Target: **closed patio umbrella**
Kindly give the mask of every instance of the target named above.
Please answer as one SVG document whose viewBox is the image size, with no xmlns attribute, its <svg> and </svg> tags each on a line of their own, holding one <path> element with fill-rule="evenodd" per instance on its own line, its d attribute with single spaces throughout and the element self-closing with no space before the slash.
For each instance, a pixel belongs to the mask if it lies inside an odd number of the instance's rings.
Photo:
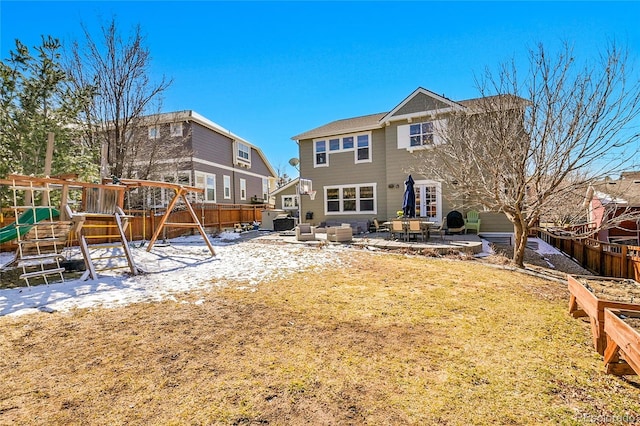
<svg viewBox="0 0 640 426">
<path fill-rule="evenodd" d="M 403 200 L 403 213 L 405 217 L 411 218 L 415 217 L 415 199 L 414 180 L 410 174 L 405 182 L 405 190 Z"/>
</svg>

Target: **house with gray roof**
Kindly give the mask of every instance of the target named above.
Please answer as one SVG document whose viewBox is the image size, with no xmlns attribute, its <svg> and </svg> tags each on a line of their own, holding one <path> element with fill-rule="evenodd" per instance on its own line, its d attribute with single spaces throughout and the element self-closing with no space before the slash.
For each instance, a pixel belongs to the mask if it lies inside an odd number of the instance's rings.
<svg viewBox="0 0 640 426">
<path fill-rule="evenodd" d="M 598 240 L 611 243 L 635 245 L 640 245 L 640 220 L 637 216 L 640 212 L 640 171 L 627 171 L 622 173 L 618 179 L 606 179 L 591 186 L 587 192 L 588 212 L 589 221 L 596 229 L 600 229 L 597 235 Z"/>
<path fill-rule="evenodd" d="M 192 110 L 156 114 L 144 117 L 137 123 L 131 137 L 136 139 L 139 150 L 134 161 L 133 177 L 169 182 L 175 182 L 204 189 L 204 203 L 217 204 L 269 204 L 271 190 L 275 187 L 277 174 L 260 148 L 247 140 Z M 166 205 L 169 199 L 163 190 L 146 203 L 160 206 Z M 155 159 L 150 161 L 153 150 Z M 146 169 L 151 164 L 154 168 Z"/>
<path fill-rule="evenodd" d="M 380 222 L 394 217 L 403 206 L 404 183 L 410 173 L 415 182 L 416 216 L 440 224 L 448 212 L 455 209 L 465 214 L 471 207 L 445 196 L 453 182 L 444 182 L 416 174 L 417 150 L 428 150 L 430 146 L 439 143 L 438 129 L 446 124 L 447 115 L 455 111 L 473 107 L 474 100 L 455 101 L 420 87 L 389 111 L 330 122 L 292 137 L 299 145 L 300 177 L 311 181 L 315 194 L 314 199 L 302 194 L 300 198 L 300 209 L 304 217 L 313 217 L 313 224 L 335 221 L 371 220 L 376 217 Z M 511 234 L 514 228 L 502 213 L 481 212 L 482 227 L 481 234 Z"/>
</svg>

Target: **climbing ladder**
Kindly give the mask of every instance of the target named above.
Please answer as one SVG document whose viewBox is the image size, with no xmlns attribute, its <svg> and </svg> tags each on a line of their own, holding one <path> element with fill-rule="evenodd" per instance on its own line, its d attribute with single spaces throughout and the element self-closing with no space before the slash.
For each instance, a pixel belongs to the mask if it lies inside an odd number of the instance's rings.
<svg viewBox="0 0 640 426">
<path fill-rule="evenodd" d="M 74 217 L 80 217 L 79 234 L 80 248 L 85 261 L 86 270 L 81 279 L 97 279 L 99 272 L 111 270 L 128 269 L 132 275 L 137 275 L 138 271 L 133 258 L 125 233 L 130 216 L 125 215 L 120 207 L 115 207 L 114 213 L 75 213 Z M 106 232 L 92 233 L 91 229 L 106 229 Z"/>
<path fill-rule="evenodd" d="M 50 194 L 51 188 L 48 182 L 31 180 L 27 181 L 19 181 L 14 178 L 11 187 L 13 194 L 13 208 L 15 217 L 17 247 L 16 256 L 13 262 L 23 271 L 19 278 L 26 281 L 27 286 L 31 286 L 29 279 L 42 278 L 47 285 L 50 277 L 58 274 L 60 281 L 64 281 L 63 273 L 66 269 L 60 265 L 60 260 L 64 259 L 62 252 L 66 246 L 68 236 L 72 226 L 72 221 L 58 221 L 60 212 L 50 207 Z M 20 206 L 17 193 L 24 190 L 24 198 Z M 40 196 L 41 205 L 36 207 L 36 195 Z"/>
</svg>

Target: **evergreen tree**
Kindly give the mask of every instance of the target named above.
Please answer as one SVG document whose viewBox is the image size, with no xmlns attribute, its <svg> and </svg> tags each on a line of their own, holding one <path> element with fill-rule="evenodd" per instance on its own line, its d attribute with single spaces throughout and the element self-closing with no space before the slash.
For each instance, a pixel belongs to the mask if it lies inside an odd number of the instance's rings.
<svg viewBox="0 0 640 426">
<path fill-rule="evenodd" d="M 80 132 L 81 124 L 78 119 L 81 107 L 90 97 L 91 92 L 88 88 L 80 90 L 71 88 L 67 75 L 61 64 L 61 45 L 58 39 L 43 36 L 41 45 L 34 47 L 32 51 L 17 39 L 14 51 L 10 51 L 10 57 L 0 63 L 0 159 L 0 178 L 12 173 L 43 175 L 45 168 L 45 158 L 48 132 L 53 132 L 55 136 L 55 147 L 51 174 L 78 173 L 84 180 L 97 176 L 98 167 L 90 161 L 97 156 L 81 145 Z"/>
</svg>

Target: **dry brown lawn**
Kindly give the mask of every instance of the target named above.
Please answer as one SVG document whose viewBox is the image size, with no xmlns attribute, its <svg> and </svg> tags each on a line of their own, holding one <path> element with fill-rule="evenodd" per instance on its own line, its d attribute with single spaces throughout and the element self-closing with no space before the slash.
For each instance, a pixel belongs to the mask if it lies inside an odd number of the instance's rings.
<svg viewBox="0 0 640 426">
<path fill-rule="evenodd" d="M 186 294 L 177 302 L 138 304 L 116 309 L 98 309 L 0 318 L 0 424 L 131 425 L 233 424 L 244 425 L 352 425 L 589 424 L 593 420 L 609 420 L 613 424 L 640 418 L 638 380 L 604 375 L 601 357 L 593 350 L 588 324 L 568 316 L 568 294 L 564 285 L 469 262 L 353 251 L 344 254 L 351 266 L 333 270 L 309 271 L 258 286 L 255 291 L 228 288 L 200 294 Z"/>
</svg>

